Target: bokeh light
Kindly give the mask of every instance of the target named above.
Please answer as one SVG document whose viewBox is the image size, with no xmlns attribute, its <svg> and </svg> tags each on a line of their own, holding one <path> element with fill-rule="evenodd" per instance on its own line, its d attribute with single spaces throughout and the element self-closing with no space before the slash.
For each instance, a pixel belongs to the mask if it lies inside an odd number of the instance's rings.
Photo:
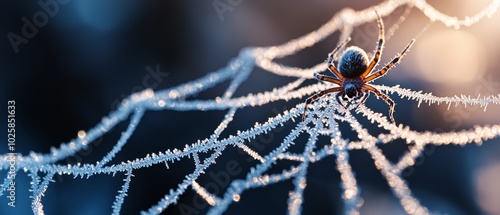
<svg viewBox="0 0 500 215">
<path fill-rule="evenodd" d="M 125 24 L 125 21 L 136 13 L 138 8 L 139 3 L 132 1 L 120 1 L 112 0 L 108 1 L 90 0 L 79 0 L 75 2 L 75 4 L 77 13 L 80 19 L 89 27 L 93 29 L 105 31 L 112 31 L 117 27 L 121 25 Z"/>
<path fill-rule="evenodd" d="M 475 77 L 482 75 L 485 70 L 486 61 L 484 48 L 477 38 L 473 35 L 465 31 L 449 30 L 444 30 L 433 34 L 429 34 L 425 37 L 420 39 L 416 46 L 417 64 L 422 74 L 426 81 L 447 83 L 452 84 L 457 84 L 475 81 Z"/>
<path fill-rule="evenodd" d="M 479 170 L 476 176 L 475 185 L 477 198 L 477 202 L 483 210 L 489 214 L 494 215 L 500 215 L 500 206 L 499 202 L 500 198 L 500 161 L 499 163 L 491 164 Z"/>
</svg>

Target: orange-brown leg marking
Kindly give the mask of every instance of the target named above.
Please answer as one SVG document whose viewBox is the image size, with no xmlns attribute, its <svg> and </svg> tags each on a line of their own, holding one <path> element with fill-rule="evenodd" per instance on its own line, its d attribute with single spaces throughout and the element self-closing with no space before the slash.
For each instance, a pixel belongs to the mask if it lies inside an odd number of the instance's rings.
<svg viewBox="0 0 500 215">
<path fill-rule="evenodd" d="M 370 75 L 364 79 L 364 82 L 367 83 L 379 77 L 384 75 L 396 64 L 403 58 L 405 54 L 409 49 L 411 47 L 415 40 L 413 38 L 413 40 L 409 42 L 409 43 L 401 53 L 402 54 L 399 54 L 388 64 L 383 68 L 377 72 Z"/>
<path fill-rule="evenodd" d="M 365 84 L 363 87 L 364 89 L 369 90 L 373 92 L 379 97 L 385 100 L 385 102 L 389 104 L 390 106 L 390 111 L 389 109 L 390 116 L 390 120 L 391 118 L 392 123 L 396 123 L 395 122 L 393 114 L 395 110 L 395 104 L 393 100 L 386 95 L 381 92 L 372 86 L 370 85 Z"/>
<path fill-rule="evenodd" d="M 342 85 L 342 81 L 334 77 L 329 76 L 325 75 L 321 75 L 317 73 L 314 73 L 314 75 L 317 80 L 330 82 L 333 83 L 334 83 L 340 86 Z"/>
<path fill-rule="evenodd" d="M 347 44 L 347 42 L 349 42 L 351 38 L 349 37 L 346 39 L 340 44 L 330 53 L 329 53 L 327 62 L 328 68 L 333 74 L 337 76 L 340 80 L 344 80 L 344 78 L 341 74 L 335 67 L 333 64 L 334 56 L 335 54 L 339 49 Z"/>
<path fill-rule="evenodd" d="M 328 68 L 330 71 L 338 77 L 339 77 L 339 79 L 343 80 L 345 79 L 341 74 L 335 67 L 333 64 L 330 64 Z"/>
<path fill-rule="evenodd" d="M 366 93 L 365 91 L 362 99 L 358 104 L 356 107 L 357 108 L 362 104 L 364 104 L 367 99 L 369 95 L 369 91 L 366 91 Z"/>
<path fill-rule="evenodd" d="M 321 97 L 333 92 L 341 91 L 342 89 L 342 87 L 335 87 L 333 88 L 332 88 L 325 90 L 319 92 L 314 95 L 313 95 L 306 100 L 306 103 L 304 109 L 302 118 L 304 119 L 308 104 L 312 103 L 313 102 Z"/>
<path fill-rule="evenodd" d="M 379 29 L 379 36 L 377 49 L 371 62 L 365 71 L 361 76 L 363 78 L 367 76 L 374 68 L 378 63 L 381 56 L 383 50 L 384 40 L 384 26 L 383 21 L 376 11 L 375 11 L 378 18 L 377 21 Z"/>
<path fill-rule="evenodd" d="M 345 95 L 343 91 L 339 92 L 336 96 L 336 99 L 339 104 L 345 109 L 347 109 L 347 107 L 341 102 L 340 97 L 344 96 Z"/>
</svg>

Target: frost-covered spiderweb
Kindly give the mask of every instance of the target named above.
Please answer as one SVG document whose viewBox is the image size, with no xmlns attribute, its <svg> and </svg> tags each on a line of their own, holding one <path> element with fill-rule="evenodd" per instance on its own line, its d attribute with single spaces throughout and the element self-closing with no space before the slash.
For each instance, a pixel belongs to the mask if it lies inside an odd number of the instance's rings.
<svg viewBox="0 0 500 215">
<path fill-rule="evenodd" d="M 306 118 L 302 121 L 301 116 L 304 106 L 303 101 L 263 123 L 256 122 L 254 126 L 225 138 L 219 136 L 229 125 L 238 110 L 260 106 L 280 100 L 302 99 L 328 87 L 322 83 L 305 85 L 304 80 L 313 78 L 313 73 L 326 70 L 326 64 L 322 62 L 310 68 L 303 69 L 278 64 L 272 60 L 291 55 L 322 40 L 336 31 L 353 27 L 376 20 L 375 10 L 383 17 L 392 13 L 397 7 L 405 6 L 420 10 L 432 21 L 438 21 L 449 27 L 471 26 L 483 18 L 494 14 L 500 5 L 500 0 L 495 0 L 476 15 L 460 19 L 442 14 L 422 0 L 413 1 L 393 0 L 359 11 L 345 8 L 317 30 L 279 46 L 246 48 L 225 67 L 196 80 L 168 89 L 156 91 L 148 90 L 134 94 L 124 100 L 118 109 L 106 116 L 93 128 L 46 154 L 32 152 L 27 156 L 17 155 L 17 171 L 24 170 L 31 179 L 32 209 L 34 214 L 43 214 L 42 197 L 57 174 L 86 178 L 104 174 L 109 175 L 124 174 L 124 183 L 116 196 L 112 206 L 113 214 L 119 214 L 128 192 L 134 171 L 154 165 L 172 165 L 175 160 L 188 159 L 195 163 L 195 170 L 180 183 L 143 214 L 158 214 L 177 202 L 188 189 L 192 189 L 211 206 L 208 214 L 222 214 L 231 203 L 239 201 L 246 190 L 270 185 L 281 181 L 293 180 L 294 189 L 289 192 L 288 209 L 289 214 L 300 214 L 307 184 L 306 176 L 309 165 L 330 156 L 336 157 L 336 167 L 341 176 L 342 197 L 345 202 L 345 214 L 358 214 L 361 204 L 359 188 L 348 160 L 350 150 L 367 150 L 405 211 L 410 214 L 429 214 L 428 210 L 414 196 L 402 176 L 403 171 L 414 164 L 426 145 L 461 145 L 477 143 L 500 136 L 500 125 L 476 126 L 469 130 L 441 133 L 415 131 L 407 127 L 390 123 L 383 113 L 377 113 L 363 105 L 356 109 L 352 104 L 346 111 L 328 97 L 316 101 L 309 109 Z M 127 142 L 146 111 L 159 111 L 163 110 L 186 111 L 205 111 L 222 110 L 227 111 L 224 119 L 210 136 L 188 144 L 182 149 L 168 149 L 131 160 L 109 164 Z M 232 180 L 223 196 L 217 196 L 198 184 L 198 179 L 229 146 L 239 148 L 260 163 L 249 170 L 244 179 Z M 131 116 L 128 126 L 110 152 L 98 162 L 73 165 L 60 165 L 56 162 L 75 155 L 78 151 L 85 150 L 88 144 L 102 136 L 121 122 L 126 120 Z M 472 98 L 468 96 L 440 97 L 399 87 L 375 86 L 382 91 L 418 103 L 457 105 L 477 105 L 485 108 L 490 104 L 500 104 L 500 95 Z M 253 71 L 255 66 L 281 76 L 296 77 L 294 81 L 269 91 L 233 98 L 234 93 Z M 245 144 L 260 135 L 282 126 L 292 120 L 294 128 L 269 154 L 261 154 Z M 411 145 L 408 151 L 395 163 L 388 160 L 377 145 L 390 142 L 401 138 Z M 184 100 L 219 84 L 225 81 L 231 82 L 221 97 L 207 100 Z M 341 121 L 349 124 L 359 137 L 360 141 L 349 141 L 340 131 L 338 125 Z M 389 132 L 374 136 L 359 122 L 359 118 L 367 119 Z M 279 173 L 271 174 L 267 171 L 280 160 L 289 160 L 297 163 Z M 308 139 L 301 153 L 294 153 L 289 150 L 299 135 L 306 135 Z M 330 144 L 322 147 L 317 147 L 317 141 L 320 136 L 330 137 Z M 0 170 L 10 169 L 6 154 L 0 157 Z M 2 184 L 0 195 L 4 194 L 10 181 L 6 176 Z M 350 31 L 344 31 L 339 41 L 349 36 Z M 201 154 L 208 155 L 205 159 L 201 159 Z"/>
</svg>

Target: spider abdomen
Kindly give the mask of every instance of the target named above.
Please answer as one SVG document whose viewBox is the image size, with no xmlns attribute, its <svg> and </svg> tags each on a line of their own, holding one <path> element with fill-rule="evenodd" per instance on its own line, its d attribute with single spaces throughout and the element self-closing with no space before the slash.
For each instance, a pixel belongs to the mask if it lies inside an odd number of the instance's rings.
<svg viewBox="0 0 500 215">
<path fill-rule="evenodd" d="M 347 48 L 342 55 L 337 67 L 338 67 L 340 73 L 345 77 L 352 78 L 360 76 L 367 69 L 368 65 L 368 56 L 364 50 L 356 46 L 352 46 Z"/>
</svg>

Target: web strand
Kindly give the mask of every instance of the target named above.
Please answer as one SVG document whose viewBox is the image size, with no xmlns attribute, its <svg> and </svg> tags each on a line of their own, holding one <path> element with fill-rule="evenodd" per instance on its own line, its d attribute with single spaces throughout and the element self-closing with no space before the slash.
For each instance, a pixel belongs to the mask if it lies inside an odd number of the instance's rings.
<svg viewBox="0 0 500 215">
<path fill-rule="evenodd" d="M 387 117 L 362 105 L 354 113 L 352 104 L 345 110 L 328 95 L 309 106 L 307 117 L 302 122 L 300 118 L 305 106 L 299 101 L 294 107 L 249 128 L 224 138 L 219 137 L 230 124 L 239 110 L 281 101 L 301 99 L 327 87 L 321 83 L 304 85 L 304 80 L 313 78 L 313 73 L 326 70 L 325 63 L 321 62 L 310 68 L 299 68 L 278 64 L 273 60 L 294 54 L 315 44 L 342 29 L 342 37 L 348 38 L 356 26 L 376 20 L 375 9 L 382 16 L 387 16 L 400 6 L 406 7 L 401 23 L 411 10 L 421 10 L 432 22 L 440 22 L 449 27 L 471 26 L 486 17 L 491 17 L 498 9 L 500 0 L 494 0 L 477 14 L 461 19 L 443 14 L 423 0 L 391 0 L 360 11 L 345 9 L 339 12 L 317 30 L 278 46 L 246 48 L 226 66 L 205 76 L 178 86 L 154 92 L 149 89 L 134 94 L 123 100 L 119 108 L 103 118 L 96 126 L 88 130 L 85 134 L 59 146 L 51 148 L 50 153 L 40 153 L 32 152 L 28 155 L 17 155 L 17 171 L 25 170 L 31 181 L 32 210 L 34 214 L 44 214 L 42 198 L 56 175 L 70 175 L 74 177 L 88 178 L 98 175 L 123 173 L 124 181 L 111 207 L 114 214 L 119 214 L 125 201 L 134 176 L 131 172 L 159 164 L 169 166 L 175 160 L 192 159 L 195 169 L 179 184 L 150 207 L 144 210 L 141 214 L 159 214 L 178 201 L 187 190 L 191 189 L 211 206 L 207 214 L 223 214 L 232 203 L 245 199 L 244 192 L 253 188 L 263 188 L 282 181 L 291 180 L 294 187 L 290 192 L 287 203 L 289 214 L 300 214 L 303 208 L 304 192 L 307 186 L 307 170 L 313 163 L 334 155 L 336 164 L 332 164 L 331 170 L 339 170 L 341 177 L 342 196 L 346 214 L 358 214 L 362 203 L 360 197 L 361 191 L 349 162 L 349 151 L 354 150 L 366 150 L 372 157 L 376 166 L 380 171 L 404 209 L 408 214 L 429 214 L 428 210 L 413 195 L 407 183 L 400 175 L 403 171 L 414 164 L 426 145 L 463 145 L 481 142 L 500 137 L 500 125 L 476 126 L 472 129 L 456 132 L 418 132 L 404 126 L 390 123 Z M 210 136 L 185 145 L 182 149 L 169 149 L 115 164 L 110 163 L 129 141 L 145 112 L 163 110 L 186 111 L 225 111 L 226 115 Z M 232 180 L 222 197 L 211 193 L 196 181 L 229 147 L 239 148 L 258 162 L 242 179 Z M 438 97 L 428 93 L 399 87 L 375 86 L 382 91 L 419 104 L 457 106 L 479 106 L 485 109 L 489 105 L 500 105 L 500 95 Z M 112 149 L 98 162 L 73 165 L 62 165 L 56 163 L 86 149 L 88 144 L 102 136 L 129 118 L 128 126 Z M 275 75 L 297 78 L 292 82 L 268 91 L 234 97 L 238 88 L 253 73 L 255 65 Z M 250 148 L 247 143 L 268 132 L 282 127 L 287 123 L 293 123 L 293 128 L 268 155 Z M 413 146 L 395 163 L 390 162 L 379 148 L 379 144 L 384 144 L 401 138 Z M 226 81 L 231 82 L 223 94 L 213 99 L 199 100 L 195 96 Z M 356 118 L 365 118 L 389 132 L 373 136 Z M 337 129 L 340 122 L 349 124 L 359 137 L 360 141 L 350 141 Z M 285 169 L 280 173 L 265 173 L 274 166 L 277 160 L 293 161 L 298 164 Z M 289 148 L 298 141 L 299 134 L 307 136 L 307 140 L 301 152 L 290 152 Z M 0 170 L 9 170 L 8 155 L 0 155 Z M 0 190 L 0 196 L 4 194 L 12 180 L 5 177 Z M 321 148 L 317 143 L 321 135 L 330 138 L 330 143 Z M 200 154 L 209 153 L 206 159 L 200 159 Z"/>
</svg>

